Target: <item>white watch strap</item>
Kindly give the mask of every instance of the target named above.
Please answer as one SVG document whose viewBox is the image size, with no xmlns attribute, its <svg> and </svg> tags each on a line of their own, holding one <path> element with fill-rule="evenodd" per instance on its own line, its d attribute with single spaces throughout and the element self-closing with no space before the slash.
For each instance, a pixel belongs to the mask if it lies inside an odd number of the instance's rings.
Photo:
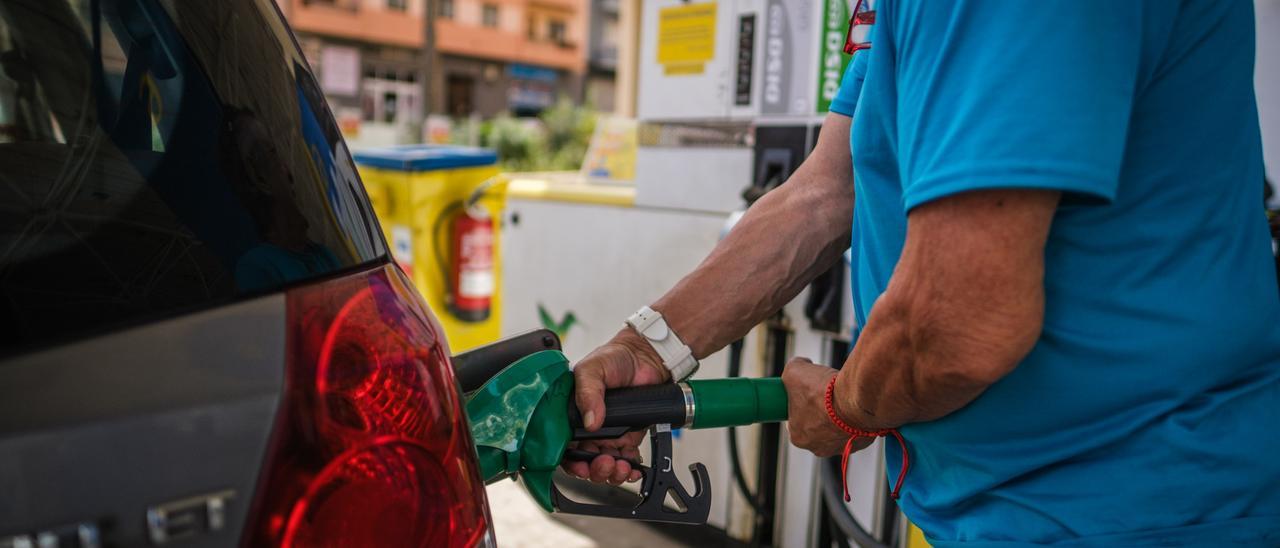
<svg viewBox="0 0 1280 548">
<path fill-rule="evenodd" d="M 672 380 L 678 382 L 685 380 L 697 371 L 699 364 L 692 352 L 670 328 L 661 315 L 646 305 L 628 318 L 625 322 L 647 340 L 651 346 L 660 356 L 665 367 L 671 372 Z"/>
</svg>

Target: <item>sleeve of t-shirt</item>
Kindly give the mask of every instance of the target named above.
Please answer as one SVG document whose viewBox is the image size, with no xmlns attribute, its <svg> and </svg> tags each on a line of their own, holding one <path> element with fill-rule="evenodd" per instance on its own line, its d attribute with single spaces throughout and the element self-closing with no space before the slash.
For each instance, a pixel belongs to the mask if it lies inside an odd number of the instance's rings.
<svg viewBox="0 0 1280 548">
<path fill-rule="evenodd" d="M 839 87 L 829 106 L 829 111 L 849 117 L 853 116 L 865 77 L 868 53 L 867 49 L 854 54 L 853 58 L 847 65 Z"/>
<path fill-rule="evenodd" d="M 971 190 L 1006 188 L 1052 189 L 1064 192 L 1064 202 L 1107 203 L 1115 199 L 1139 69 L 1142 41 L 1142 2 L 1063 0 L 1022 2 L 977 0 L 956 2 L 902 2 L 895 5 L 900 11 L 880 20 L 893 26 L 896 65 L 897 125 L 905 211 L 929 201 Z"/>
</svg>

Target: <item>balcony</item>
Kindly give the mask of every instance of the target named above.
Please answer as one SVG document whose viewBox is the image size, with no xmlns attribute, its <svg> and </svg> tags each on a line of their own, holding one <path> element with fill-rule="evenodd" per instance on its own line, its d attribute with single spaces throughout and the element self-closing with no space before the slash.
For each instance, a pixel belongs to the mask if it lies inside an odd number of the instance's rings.
<svg viewBox="0 0 1280 548">
<path fill-rule="evenodd" d="M 557 10 L 569 11 L 576 12 L 587 9 L 588 2 L 584 0 L 529 0 L 528 5 L 533 8 L 551 8 Z"/>
<path fill-rule="evenodd" d="M 423 47 L 422 19 L 401 11 L 372 8 L 360 9 L 361 0 L 279 0 L 290 7 L 288 14 L 291 25 L 300 32 L 375 44 L 400 47 L 417 50 Z M 586 67 L 586 47 L 572 39 L 559 41 L 529 40 L 525 34 L 477 25 L 461 24 L 457 20 L 441 18 L 436 23 L 437 48 L 440 53 L 511 63 L 521 63 L 581 73 Z M 576 11 L 585 7 L 585 0 L 533 0 L 530 4 Z M 573 19 L 558 15 L 568 21 Z"/>
<path fill-rule="evenodd" d="M 541 41 L 530 41 L 522 34 L 510 33 L 491 28 L 463 25 L 451 20 L 437 20 L 437 48 L 440 53 L 480 58 L 512 63 L 522 63 L 576 72 L 581 72 L 585 67 L 585 57 L 581 48 L 572 42 L 560 43 Z"/>
<path fill-rule="evenodd" d="M 288 20 L 292 27 L 298 31 L 343 38 L 371 43 L 417 49 L 423 46 L 423 32 L 421 19 L 402 11 L 382 9 L 360 9 L 360 0 L 285 0 L 292 2 Z"/>
</svg>

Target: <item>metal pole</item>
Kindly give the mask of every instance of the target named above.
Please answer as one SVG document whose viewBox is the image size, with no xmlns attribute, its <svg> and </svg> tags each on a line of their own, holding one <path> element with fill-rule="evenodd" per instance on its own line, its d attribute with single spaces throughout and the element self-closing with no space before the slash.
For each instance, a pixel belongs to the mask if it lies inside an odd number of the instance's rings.
<svg viewBox="0 0 1280 548">
<path fill-rule="evenodd" d="M 435 71 L 437 66 L 436 33 L 435 27 L 437 10 L 437 0 L 423 0 L 423 67 L 421 112 L 422 110 L 422 125 L 425 130 L 427 116 L 429 116 L 434 108 L 436 75 Z"/>
<path fill-rule="evenodd" d="M 640 28 L 642 1 L 638 0 L 620 0 L 618 54 L 615 90 L 615 114 L 624 117 L 635 117 L 638 74 L 639 70 Z"/>
</svg>

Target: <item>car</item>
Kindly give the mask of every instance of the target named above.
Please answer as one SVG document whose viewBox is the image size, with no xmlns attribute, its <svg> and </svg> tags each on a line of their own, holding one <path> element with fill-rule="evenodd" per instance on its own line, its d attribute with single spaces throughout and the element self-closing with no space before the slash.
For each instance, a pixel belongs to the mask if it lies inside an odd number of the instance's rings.
<svg viewBox="0 0 1280 548">
<path fill-rule="evenodd" d="M 392 261 L 354 165 L 307 61 L 273 0 L 2 0 L 0 4 L 0 546 L 483 546 L 495 543 L 489 511 L 444 331 L 403 272 Z"/>
</svg>

